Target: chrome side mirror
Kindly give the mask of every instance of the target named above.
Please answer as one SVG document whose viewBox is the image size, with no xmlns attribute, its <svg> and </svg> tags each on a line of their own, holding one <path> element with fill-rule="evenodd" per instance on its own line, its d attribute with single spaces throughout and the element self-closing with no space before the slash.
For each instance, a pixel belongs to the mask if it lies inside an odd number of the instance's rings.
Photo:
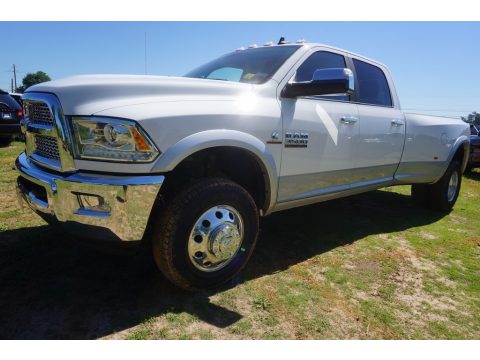
<svg viewBox="0 0 480 360">
<path fill-rule="evenodd" d="M 354 77 L 352 71 L 347 68 L 329 68 L 325 69 L 317 69 L 314 73 L 311 81 L 303 82 L 294 82 L 287 84 L 282 93 L 283 97 L 293 98 L 301 96 L 329 95 L 338 94 L 351 94 L 354 90 Z"/>
</svg>

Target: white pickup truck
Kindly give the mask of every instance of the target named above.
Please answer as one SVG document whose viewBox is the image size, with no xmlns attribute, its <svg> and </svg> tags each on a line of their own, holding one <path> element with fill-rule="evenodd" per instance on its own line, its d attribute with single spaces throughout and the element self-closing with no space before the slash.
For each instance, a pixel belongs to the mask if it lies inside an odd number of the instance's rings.
<svg viewBox="0 0 480 360">
<path fill-rule="evenodd" d="M 257 238 L 260 217 L 278 211 L 395 185 L 411 184 L 414 202 L 448 212 L 456 202 L 469 153 L 469 127 L 459 119 L 402 113 L 389 69 L 380 63 L 346 51 L 314 43 L 274 44 L 263 46 L 253 46 L 227 54 L 180 77 L 105 75 L 79 76 L 32 86 L 23 96 L 25 119 L 22 126 L 26 137 L 26 149 L 16 160 L 19 197 L 48 222 L 62 225 L 68 231 L 81 236 L 128 241 L 149 240 L 158 266 L 168 279 L 182 288 L 193 290 L 215 287 L 228 281 L 244 267 L 253 251 Z"/>
</svg>

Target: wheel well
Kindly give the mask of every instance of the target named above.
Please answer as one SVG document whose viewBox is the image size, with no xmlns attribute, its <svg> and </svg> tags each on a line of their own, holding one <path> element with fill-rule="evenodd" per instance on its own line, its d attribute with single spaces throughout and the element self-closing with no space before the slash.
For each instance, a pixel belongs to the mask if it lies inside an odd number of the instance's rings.
<svg viewBox="0 0 480 360">
<path fill-rule="evenodd" d="M 176 166 L 174 170 L 167 174 L 159 195 L 166 201 L 187 186 L 192 183 L 201 178 L 210 177 L 223 177 L 232 180 L 247 190 L 255 201 L 258 209 L 266 210 L 270 196 L 270 190 L 268 174 L 262 163 L 254 154 L 247 150 L 233 147 L 225 147 L 221 146 L 202 150 L 189 156 Z"/>
<path fill-rule="evenodd" d="M 468 152 L 468 143 L 466 142 L 459 146 L 459 147 L 453 157 L 453 160 L 457 160 L 460 162 L 462 171 L 464 170 L 468 161 L 468 160 L 465 156 L 467 150 Z"/>
</svg>

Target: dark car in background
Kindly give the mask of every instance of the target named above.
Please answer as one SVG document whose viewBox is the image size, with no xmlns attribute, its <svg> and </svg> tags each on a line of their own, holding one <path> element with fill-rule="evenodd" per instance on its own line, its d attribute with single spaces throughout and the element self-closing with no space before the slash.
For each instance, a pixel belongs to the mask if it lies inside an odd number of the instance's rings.
<svg viewBox="0 0 480 360">
<path fill-rule="evenodd" d="M 470 124 L 470 130 L 471 134 L 470 139 L 470 156 L 466 171 L 470 171 L 474 168 L 480 167 L 480 126 L 476 125 Z"/>
<path fill-rule="evenodd" d="M 21 105 L 12 97 L 6 92 L 0 90 L 0 147 L 9 145 L 13 138 L 17 135 L 21 135 L 21 129 L 20 122 L 23 116 L 23 111 Z"/>
<path fill-rule="evenodd" d="M 23 106 L 22 95 L 24 94 L 18 93 L 9 93 L 9 95 L 17 101 L 20 105 L 21 106 Z"/>
</svg>

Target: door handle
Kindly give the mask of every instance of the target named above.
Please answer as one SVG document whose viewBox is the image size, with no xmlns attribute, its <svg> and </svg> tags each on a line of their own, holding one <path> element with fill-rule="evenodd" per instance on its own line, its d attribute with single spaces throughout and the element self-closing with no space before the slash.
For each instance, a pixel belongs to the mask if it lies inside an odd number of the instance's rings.
<svg viewBox="0 0 480 360">
<path fill-rule="evenodd" d="M 358 120 L 358 118 L 354 116 L 350 115 L 345 115 L 341 117 L 341 122 L 345 124 L 355 124 Z"/>
<path fill-rule="evenodd" d="M 398 126 L 396 127 L 404 125 L 404 122 L 402 120 L 394 119 L 390 121 L 392 122 L 390 123 L 394 126 Z"/>
</svg>

